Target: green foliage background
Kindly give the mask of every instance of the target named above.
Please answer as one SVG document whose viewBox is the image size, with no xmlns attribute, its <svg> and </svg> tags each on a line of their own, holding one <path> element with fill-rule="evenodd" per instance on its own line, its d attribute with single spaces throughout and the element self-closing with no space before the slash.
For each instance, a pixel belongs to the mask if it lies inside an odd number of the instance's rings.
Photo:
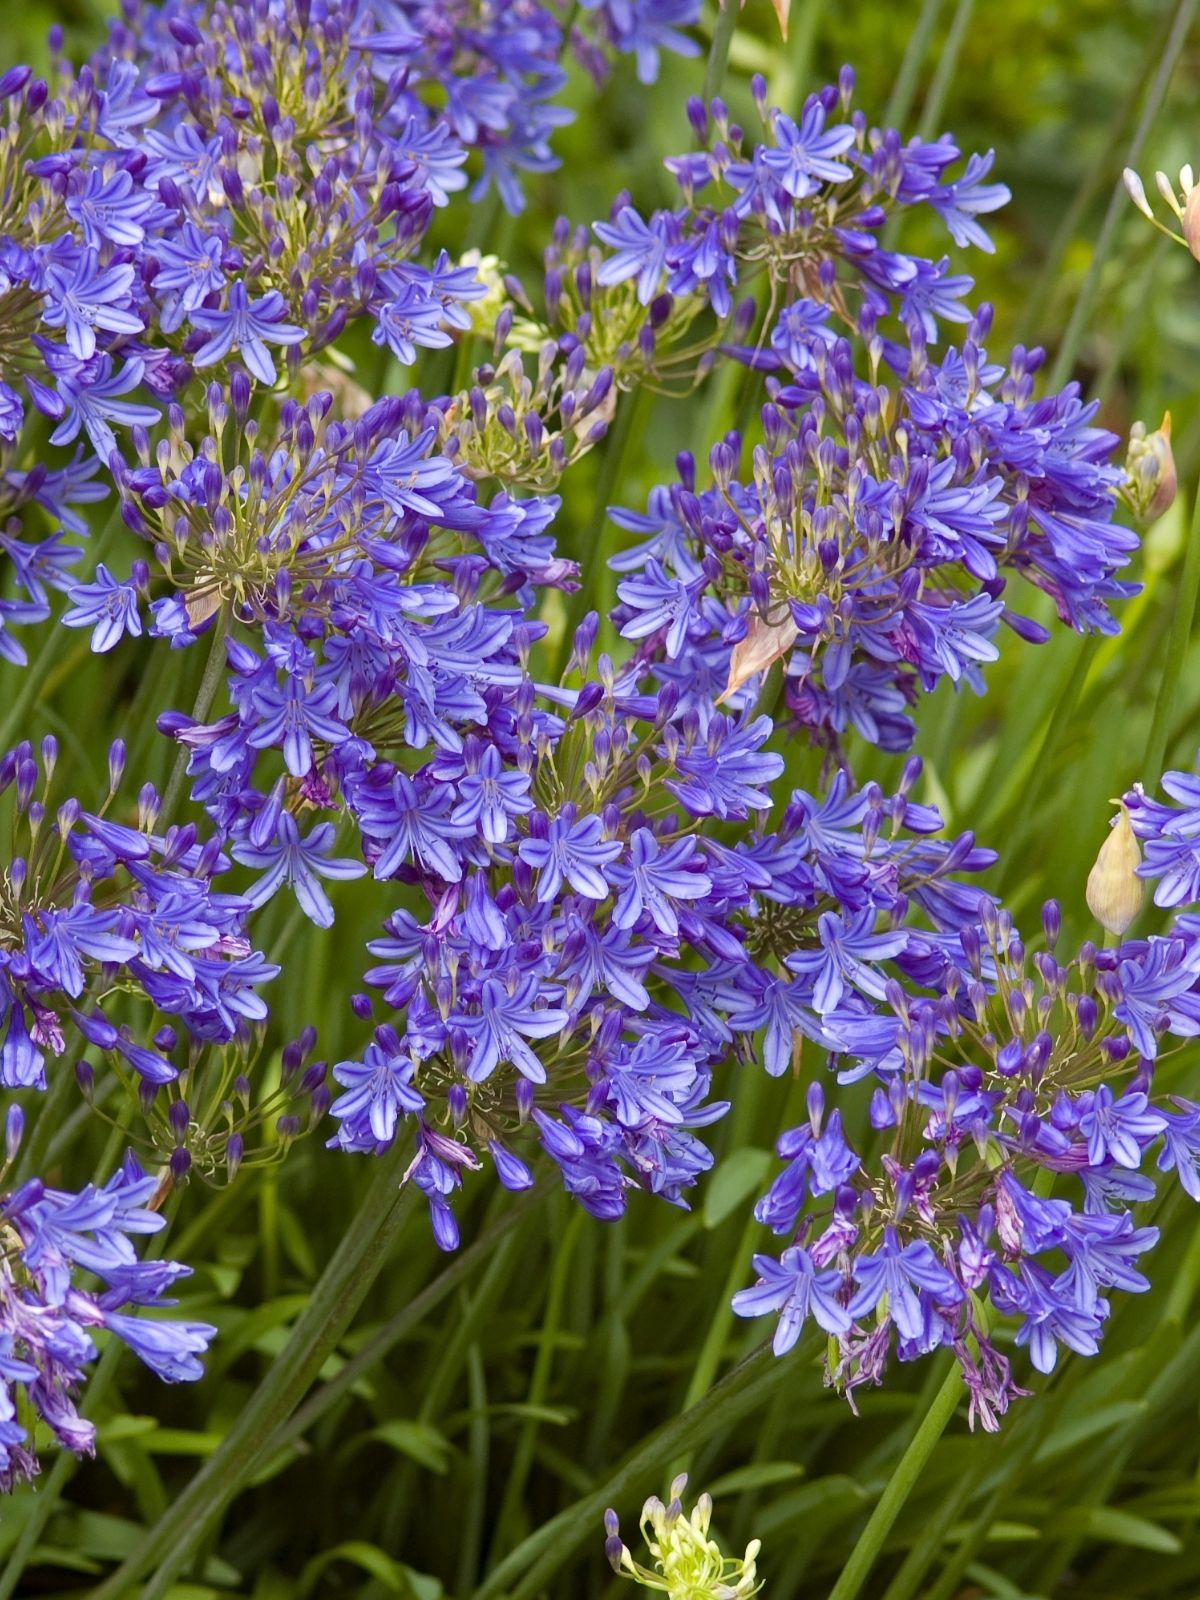
<svg viewBox="0 0 1200 1600">
<path fill-rule="evenodd" d="M 758 1536 L 770 1600 L 826 1597 L 945 1376 L 936 1364 L 891 1373 L 885 1390 L 860 1394 L 861 1417 L 825 1390 L 811 1349 L 708 1392 L 762 1337 L 726 1311 L 762 1233 L 747 1217 L 778 1129 L 797 1119 L 804 1085 L 748 1072 L 730 1086 L 736 1110 L 716 1132 L 717 1168 L 689 1215 L 636 1196 L 623 1223 L 603 1228 L 552 1192 L 517 1205 L 488 1181 L 469 1186 L 460 1212 L 466 1248 L 453 1262 L 437 1256 L 419 1219 L 404 1233 L 351 1331 L 328 1360 L 292 1434 L 225 1516 L 171 1596 L 330 1596 L 574 1600 L 610 1592 L 599 1512 L 612 1500 L 630 1529 L 639 1503 L 681 1465 L 716 1496 L 716 1525 L 730 1545 Z M 1004 854 L 997 876 L 1019 917 L 1056 895 L 1072 939 L 1091 934 L 1082 888 L 1118 792 L 1142 776 L 1200 467 L 1200 268 L 1113 195 L 1170 29 L 1196 7 L 1144 0 L 796 0 L 786 45 L 765 0 L 750 0 L 734 38 L 725 92 L 749 114 L 748 72 L 761 69 L 784 107 L 852 61 L 867 114 L 928 134 L 951 128 L 964 150 L 994 148 L 1014 201 L 995 223 L 996 257 L 972 265 L 997 312 L 991 347 L 1039 342 L 1101 402 L 1115 431 L 1171 409 L 1182 496 L 1138 558 L 1145 594 L 1126 608 L 1121 638 L 1090 644 L 1061 631 L 1041 650 L 1010 637 L 982 702 L 941 689 L 920 711 L 927 797 Z M 1192 1597 L 1200 1592 L 1200 1244 L 1196 1213 L 1177 1197 L 1162 1205 L 1153 1294 L 1119 1301 L 1102 1358 L 1067 1362 L 1011 1413 L 1001 1436 L 970 1435 L 960 1417 L 937 1443 L 862 1592 L 888 1600 Z M 189 1308 L 221 1327 L 208 1375 L 198 1387 L 166 1390 L 122 1365 L 98 1401 L 99 1459 L 72 1473 L 67 1462 L 0 1508 L 0 1596 L 90 1592 L 163 1512 L 246 1406 L 354 1214 L 371 1165 L 325 1152 L 316 1136 L 271 1174 L 248 1173 L 219 1195 L 193 1185 L 172 1216 L 171 1252 L 197 1267 Z M 536 277 L 541 245 L 558 210 L 590 222 L 623 186 L 645 207 L 667 197 L 661 155 L 688 144 L 683 101 L 700 86 L 701 65 L 669 58 L 653 91 L 624 69 L 598 94 L 581 76 L 571 83 L 578 119 L 557 138 L 563 168 L 534 183 L 530 208 L 516 224 L 483 205 L 466 221 L 467 238 Z M 104 664 L 58 634 L 62 659 L 31 698 L 20 671 L 0 665 L 1 738 L 58 732 L 71 782 L 100 785 L 104 730 L 130 739 L 132 773 L 164 781 L 171 753 L 152 728 L 154 710 L 190 703 L 199 662 L 132 643 Z M 377 885 L 342 893 L 336 933 L 323 934 L 280 912 L 264 943 L 289 975 L 276 989 L 273 1049 L 311 1021 L 330 1060 L 359 1046 L 361 1029 L 344 1005 L 386 904 Z M 737 416 L 737 384 L 719 378 L 691 400 L 642 405 L 617 468 L 618 433 L 568 480 L 561 539 L 569 554 L 587 554 L 603 503 L 638 504 L 684 446 L 702 453 Z M 1200 156 L 1200 32 L 1189 33 L 1136 163 L 1145 174 Z M 90 0 L 19 0 L 2 29 L 6 57 L 45 64 L 45 30 L 60 21 L 77 56 L 103 35 L 102 10 Z M 1190 643 L 1165 723 L 1169 764 L 1189 764 L 1200 739 L 1200 643 Z M 50 1149 L 50 1169 L 82 1182 L 115 1132 L 69 1105 Z M 876 756 L 865 776 L 894 777 L 897 763 Z M 814 775 L 797 749 L 797 782 Z"/>
</svg>

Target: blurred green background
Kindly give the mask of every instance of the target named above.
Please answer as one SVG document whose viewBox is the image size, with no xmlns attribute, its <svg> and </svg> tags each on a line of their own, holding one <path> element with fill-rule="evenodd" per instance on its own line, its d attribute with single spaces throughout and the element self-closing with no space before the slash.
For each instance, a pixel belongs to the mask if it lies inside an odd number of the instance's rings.
<svg viewBox="0 0 1200 1600">
<path fill-rule="evenodd" d="M 682 1464 L 716 1496 L 716 1525 L 732 1544 L 757 1535 L 770 1600 L 825 1597 L 943 1374 L 925 1363 L 860 1396 L 861 1418 L 821 1387 L 818 1362 L 802 1354 L 781 1365 L 756 1407 L 702 1410 L 684 1451 L 613 1480 L 625 1453 L 704 1395 L 715 1376 L 761 1338 L 725 1310 L 763 1233 L 747 1218 L 779 1128 L 797 1120 L 804 1087 L 747 1072 L 733 1088 L 736 1111 L 714 1134 L 719 1166 L 690 1215 L 635 1196 L 625 1222 L 604 1229 L 555 1195 L 530 1201 L 511 1227 L 512 1198 L 469 1184 L 460 1212 L 466 1249 L 437 1293 L 414 1300 L 444 1267 L 420 1227 L 404 1242 L 324 1380 L 342 1384 L 232 1510 L 177 1596 L 472 1596 L 498 1558 L 561 1513 L 539 1559 L 483 1592 L 567 1600 L 609 1592 L 599 1505 L 612 1484 L 629 1543 L 636 1508 Z M 1008 636 L 983 701 L 942 689 L 921 706 L 918 748 L 927 758 L 926 796 L 1004 855 L 998 880 L 1027 921 L 1048 894 L 1061 899 L 1069 938 L 1092 935 L 1082 888 L 1118 794 L 1141 775 L 1200 467 L 1200 266 L 1158 236 L 1115 189 L 1132 150 L 1143 177 L 1200 158 L 1200 30 L 1185 31 L 1195 7 L 1152 0 L 839 0 L 795 0 L 786 44 L 766 0 L 750 0 L 735 35 L 725 93 L 749 117 L 748 73 L 760 70 L 785 108 L 852 62 L 867 116 L 929 135 L 951 129 L 964 151 L 993 148 L 1014 200 L 994 221 L 995 257 L 969 263 L 997 312 L 990 350 L 1035 343 L 1102 402 L 1102 420 L 1117 433 L 1171 411 L 1182 494 L 1137 561 L 1146 592 L 1125 608 L 1121 638 L 1088 643 L 1061 631 L 1041 650 Z M 1196 1214 L 1176 1198 L 1161 1208 L 1154 1294 L 1119 1301 L 1102 1358 L 1069 1362 L 991 1438 L 954 1423 L 933 1455 L 864 1592 L 888 1600 L 1193 1597 L 1200 1592 L 1200 1330 L 1191 1288 L 1198 1273 Z M 208 1377 L 198 1387 L 166 1391 L 123 1368 L 101 1405 L 100 1458 L 72 1476 L 11 1594 L 82 1593 L 133 1544 L 215 1443 L 269 1363 L 353 1210 L 365 1166 L 325 1152 L 312 1138 L 276 1174 L 248 1174 L 221 1198 L 190 1190 L 173 1227 L 172 1252 L 197 1266 L 198 1310 L 222 1326 Z M 466 225 L 472 240 L 534 278 L 553 216 L 602 217 L 621 186 L 644 208 L 669 197 L 661 156 L 688 144 L 683 101 L 700 88 L 701 64 L 667 57 L 656 88 L 642 88 L 627 62 L 599 93 L 579 74 L 570 85 L 578 120 L 556 138 L 562 169 L 533 182 L 529 210 L 515 222 L 481 206 Z M 77 775 L 89 769 L 82 729 L 131 730 L 132 770 L 162 779 L 168 760 L 146 711 L 188 702 L 187 662 L 128 649 L 113 666 L 97 664 L 80 641 L 22 716 L 22 734 L 59 730 Z M 292 981 L 276 995 L 275 1046 L 312 1021 L 330 1060 L 361 1042 L 342 997 L 358 985 L 363 945 L 386 911 L 386 894 L 370 885 L 342 897 L 336 936 L 299 928 L 281 912 L 264 938 L 274 954 L 285 938 Z M 633 441 L 612 499 L 637 506 L 683 447 L 702 455 L 732 419 L 732 389 L 715 382 L 691 403 L 657 401 Z M 103 37 L 103 6 L 21 0 L 5 14 L 5 57 L 45 66 L 47 28 L 60 22 L 76 58 Z M 1190 765 L 1200 738 L 1200 645 L 1191 646 L 1167 727 L 1169 764 Z M 582 550 L 605 482 L 603 451 L 567 480 L 561 542 Z M 22 1492 L 0 1509 L 0 1563 L 12 1551 L 44 1491 Z M 85 1177 L 106 1134 L 98 1123 L 74 1133 L 69 1176 Z M 0 706 L 19 702 L 21 674 L 1 666 Z M 894 779 L 898 762 L 874 756 L 863 775 Z M 343 1361 L 364 1348 L 385 1352 L 342 1378 Z"/>
</svg>

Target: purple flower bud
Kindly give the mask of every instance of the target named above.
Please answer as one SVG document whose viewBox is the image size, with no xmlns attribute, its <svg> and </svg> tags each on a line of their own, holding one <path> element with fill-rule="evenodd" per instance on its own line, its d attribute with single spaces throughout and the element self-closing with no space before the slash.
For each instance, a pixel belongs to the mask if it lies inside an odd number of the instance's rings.
<svg viewBox="0 0 1200 1600">
<path fill-rule="evenodd" d="M 302 1095 L 311 1095 L 324 1083 L 327 1071 L 327 1064 L 323 1061 L 318 1061 L 311 1064 L 305 1071 L 301 1079 L 298 1092 Z"/>
<path fill-rule="evenodd" d="M 0 79 L 0 99 L 6 99 L 20 92 L 29 81 L 32 75 L 32 69 L 27 65 L 17 65 L 4 72 Z"/>
<path fill-rule="evenodd" d="M 13 1104 L 7 1110 L 5 1124 L 5 1144 L 6 1160 L 9 1165 L 14 1161 L 19 1151 L 23 1136 L 25 1116 L 21 1105 Z"/>
<path fill-rule="evenodd" d="M 496 1141 L 490 1141 L 488 1148 L 494 1161 L 498 1178 L 503 1186 L 511 1191 L 519 1191 L 532 1187 L 533 1176 L 528 1167 L 512 1153 L 506 1150 Z"/>
</svg>

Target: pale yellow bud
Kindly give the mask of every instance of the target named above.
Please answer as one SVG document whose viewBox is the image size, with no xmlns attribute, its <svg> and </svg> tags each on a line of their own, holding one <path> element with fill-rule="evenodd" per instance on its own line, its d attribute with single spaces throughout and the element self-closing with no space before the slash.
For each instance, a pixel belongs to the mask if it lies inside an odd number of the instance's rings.
<svg viewBox="0 0 1200 1600">
<path fill-rule="evenodd" d="M 1118 801 L 1120 809 L 1101 848 L 1087 880 L 1086 899 L 1090 912 L 1109 933 L 1122 936 L 1142 909 L 1145 883 L 1135 873 L 1143 858 L 1125 806 Z"/>
</svg>

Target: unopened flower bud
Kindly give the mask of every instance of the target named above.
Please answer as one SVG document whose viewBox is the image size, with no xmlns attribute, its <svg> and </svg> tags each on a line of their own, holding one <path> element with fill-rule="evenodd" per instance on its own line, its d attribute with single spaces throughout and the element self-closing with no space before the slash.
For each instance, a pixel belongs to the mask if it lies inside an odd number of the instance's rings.
<svg viewBox="0 0 1200 1600">
<path fill-rule="evenodd" d="M 1200 184 L 1189 187 L 1185 195 L 1181 218 L 1183 236 L 1190 252 L 1194 259 L 1200 260 Z"/>
<path fill-rule="evenodd" d="M 1122 936 L 1141 910 L 1144 896 L 1144 883 L 1136 874 L 1142 856 L 1125 807 L 1122 803 L 1110 831 L 1101 848 L 1087 881 L 1086 900 L 1091 913 L 1109 933 Z"/>
<path fill-rule="evenodd" d="M 1177 493 L 1177 475 L 1171 443 L 1171 413 L 1166 413 L 1159 428 L 1149 433 L 1144 424 L 1138 421 L 1132 426 L 1126 460 L 1128 480 L 1127 495 L 1136 516 L 1144 522 L 1153 522 L 1163 516 L 1173 503 Z"/>
<path fill-rule="evenodd" d="M 14 1104 L 8 1108 L 5 1126 L 5 1150 L 6 1160 L 9 1164 L 15 1159 L 19 1151 L 24 1131 L 24 1111 L 20 1106 Z"/>
</svg>

